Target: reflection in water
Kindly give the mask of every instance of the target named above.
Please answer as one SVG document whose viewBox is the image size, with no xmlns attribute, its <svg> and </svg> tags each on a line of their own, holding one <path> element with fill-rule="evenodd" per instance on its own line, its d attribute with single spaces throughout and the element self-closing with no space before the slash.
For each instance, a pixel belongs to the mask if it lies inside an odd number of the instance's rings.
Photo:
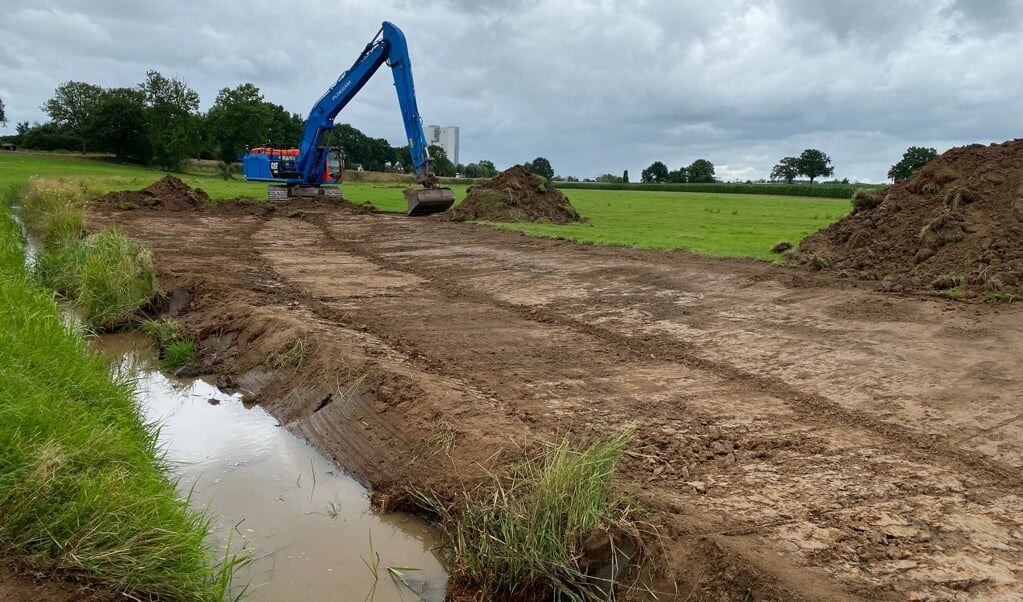
<svg viewBox="0 0 1023 602">
<path fill-rule="evenodd" d="M 155 369 L 138 369 L 138 388 L 144 417 L 160 424 L 160 440 L 168 459 L 173 461 L 183 494 L 191 491 L 195 507 L 208 506 L 217 517 L 216 543 L 222 551 L 229 530 L 234 530 L 232 548 L 237 551 L 242 545 L 254 561 L 236 574 L 236 585 L 251 584 L 247 600 L 430 600 L 443 600 L 447 576 L 433 552 L 434 536 L 422 522 L 400 514 L 383 516 L 370 512 L 365 490 L 285 429 L 260 408 L 245 408 L 239 395 L 228 395 L 203 380 L 172 381 Z M 146 339 L 121 335 L 103 338 L 104 354 L 145 365 L 144 353 L 124 350 Z M 403 572 L 409 585 L 395 585 L 386 567 L 412 567 L 420 570 Z M 367 563 L 373 565 L 371 549 L 379 556 L 378 583 Z"/>
</svg>

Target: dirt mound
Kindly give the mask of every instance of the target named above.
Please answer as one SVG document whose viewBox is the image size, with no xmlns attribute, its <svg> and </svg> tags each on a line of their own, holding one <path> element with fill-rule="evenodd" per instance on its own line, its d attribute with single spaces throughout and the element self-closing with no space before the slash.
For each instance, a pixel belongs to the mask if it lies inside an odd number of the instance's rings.
<svg viewBox="0 0 1023 602">
<path fill-rule="evenodd" d="M 1023 290 L 1023 138 L 999 144 L 967 146 L 951 149 L 905 180 L 878 191 L 860 191 L 856 196 L 852 214 L 803 240 L 795 259 L 808 266 L 846 272 L 853 276 L 884 280 L 887 291 L 915 288 L 958 289 L 963 292 L 1016 293 Z"/>
<path fill-rule="evenodd" d="M 171 175 L 167 175 L 148 187 L 138 191 L 119 191 L 110 193 L 97 198 L 98 202 L 115 203 L 125 209 L 143 208 L 160 209 L 174 211 L 192 210 L 201 207 L 210 201 L 210 197 L 200 188 L 192 188 L 177 177 Z"/>
<path fill-rule="evenodd" d="M 456 207 L 445 214 L 447 219 L 458 221 L 475 220 L 502 222 L 544 222 L 563 224 L 582 221 L 581 217 L 565 196 L 542 177 L 531 173 L 523 165 L 515 165 L 485 184 L 471 187 L 464 201 Z"/>
</svg>

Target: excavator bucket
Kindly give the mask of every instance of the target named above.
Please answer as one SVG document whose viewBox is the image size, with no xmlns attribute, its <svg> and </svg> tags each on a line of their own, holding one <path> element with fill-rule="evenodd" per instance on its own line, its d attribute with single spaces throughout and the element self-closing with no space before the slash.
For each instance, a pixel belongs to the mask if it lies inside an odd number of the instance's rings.
<svg viewBox="0 0 1023 602">
<path fill-rule="evenodd" d="M 408 204 L 408 216 L 428 215 L 445 211 L 455 202 L 454 192 L 448 188 L 428 188 L 414 189 L 410 188 L 403 191 Z"/>
</svg>

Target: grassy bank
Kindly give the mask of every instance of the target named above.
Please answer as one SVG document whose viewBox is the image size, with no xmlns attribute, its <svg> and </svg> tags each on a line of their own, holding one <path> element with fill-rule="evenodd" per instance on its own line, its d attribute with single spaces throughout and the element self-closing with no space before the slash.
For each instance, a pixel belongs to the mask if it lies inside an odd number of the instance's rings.
<svg viewBox="0 0 1023 602">
<path fill-rule="evenodd" d="M 151 253 L 116 230 L 105 230 L 85 236 L 85 203 L 95 193 L 82 184 L 56 179 L 32 178 L 19 196 L 22 218 L 28 229 L 41 244 L 32 270 L 42 284 L 54 290 L 68 301 L 80 319 L 89 327 L 98 330 L 108 329 L 124 324 L 140 308 L 160 294 Z"/>
<path fill-rule="evenodd" d="M 209 529 L 207 519 L 178 498 L 167 468 L 160 462 L 153 428 L 142 423 L 129 379 L 113 379 L 102 361 L 87 350 L 84 334 L 68 323 L 50 292 L 39 285 L 25 270 L 20 231 L 8 212 L 15 193 L 7 186 L 0 204 L 0 307 L 0 399 L 0 553 L 31 566 L 64 574 L 144 598 L 154 596 L 170 600 L 221 600 L 231 572 L 218 570 L 203 542 Z"/>
</svg>

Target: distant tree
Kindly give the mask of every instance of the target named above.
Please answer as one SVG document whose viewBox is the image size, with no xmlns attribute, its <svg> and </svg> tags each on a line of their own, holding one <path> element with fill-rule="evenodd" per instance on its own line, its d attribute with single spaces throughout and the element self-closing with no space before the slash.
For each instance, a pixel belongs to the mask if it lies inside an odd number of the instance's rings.
<svg viewBox="0 0 1023 602">
<path fill-rule="evenodd" d="M 554 176 L 554 170 L 549 161 L 543 157 L 538 157 L 526 165 L 530 172 L 541 176 L 548 179 L 552 179 Z"/>
<path fill-rule="evenodd" d="M 266 107 L 270 115 L 270 124 L 266 141 L 268 145 L 278 148 L 288 148 L 297 147 L 301 142 L 304 130 L 305 120 L 300 114 L 287 112 L 283 106 L 267 102 Z"/>
<path fill-rule="evenodd" d="M 95 150 L 112 153 L 121 160 L 142 164 L 148 163 L 153 155 L 149 139 L 145 109 L 145 96 L 140 90 L 129 88 L 106 89 L 83 128 Z"/>
<path fill-rule="evenodd" d="M 477 163 L 483 171 L 483 177 L 490 178 L 496 177 L 498 173 L 497 169 L 493 162 L 488 160 L 481 160 Z"/>
<path fill-rule="evenodd" d="M 239 154 L 245 151 L 246 147 L 261 146 L 269 142 L 269 136 L 273 117 L 269 105 L 264 100 L 259 88 L 250 83 L 244 83 L 233 89 L 225 88 L 221 89 L 206 117 L 206 130 L 216 154 L 220 160 L 229 163 L 236 161 Z"/>
<path fill-rule="evenodd" d="M 19 144 L 24 147 L 30 149 L 49 151 L 58 150 L 71 150 L 80 149 L 82 145 L 81 138 L 70 133 L 67 129 L 51 121 L 44 124 L 35 123 L 30 127 L 27 122 L 19 123 Z"/>
<path fill-rule="evenodd" d="M 627 169 L 623 171 L 622 180 L 623 183 L 629 183 L 629 173 Z"/>
<path fill-rule="evenodd" d="M 612 174 L 604 174 L 595 178 L 595 182 L 608 183 L 622 183 L 625 181 L 623 177 L 616 176 Z"/>
<path fill-rule="evenodd" d="M 199 95 L 178 78 L 168 79 L 157 71 L 149 70 L 145 81 L 137 87 L 145 96 L 147 126 L 151 145 L 153 150 L 153 160 L 158 166 L 173 170 L 179 169 L 183 161 L 198 154 L 201 147 L 200 125 L 201 121 L 198 111 Z"/>
<path fill-rule="evenodd" d="M 812 185 L 815 178 L 821 176 L 832 176 L 835 168 L 831 166 L 831 160 L 829 156 L 821 151 L 816 149 L 807 149 L 803 151 L 798 159 L 799 173 L 808 177 Z"/>
<path fill-rule="evenodd" d="M 0 98 L 0 126 L 4 126 L 7 124 L 7 120 L 5 112 L 5 107 L 2 98 Z"/>
<path fill-rule="evenodd" d="M 687 167 L 683 167 L 678 170 L 673 170 L 668 173 L 667 182 L 672 183 L 685 183 L 689 181 L 689 171 Z"/>
<path fill-rule="evenodd" d="M 447 157 L 446 152 L 442 147 L 435 145 L 429 145 L 428 148 L 429 153 L 433 160 L 434 173 L 438 176 L 447 177 L 454 177 L 456 173 L 456 168 L 453 162 Z M 406 172 L 414 172 L 414 167 L 410 165 L 406 167 Z"/>
<path fill-rule="evenodd" d="M 662 183 L 667 181 L 669 173 L 667 166 L 662 162 L 656 161 L 641 172 L 641 181 L 645 183 Z"/>
<path fill-rule="evenodd" d="M 687 181 L 691 183 L 710 183 L 715 182 L 715 169 L 713 163 L 704 159 L 697 159 L 687 169 Z"/>
<path fill-rule="evenodd" d="M 936 149 L 912 146 L 908 148 L 900 161 L 891 167 L 887 175 L 891 179 L 895 181 L 907 179 L 914 172 L 921 168 L 935 158 L 937 155 Z"/>
<path fill-rule="evenodd" d="M 786 157 L 773 167 L 770 177 L 773 180 L 784 180 L 786 184 L 790 184 L 800 173 L 799 159 L 795 157 Z"/>
<path fill-rule="evenodd" d="M 97 105 L 103 97 L 104 91 L 101 87 L 83 82 L 69 81 L 57 87 L 53 97 L 42 106 L 42 110 L 49 115 L 52 121 L 68 133 L 79 138 L 82 152 L 87 150 L 87 137 L 85 133 L 85 127 Z"/>
</svg>

